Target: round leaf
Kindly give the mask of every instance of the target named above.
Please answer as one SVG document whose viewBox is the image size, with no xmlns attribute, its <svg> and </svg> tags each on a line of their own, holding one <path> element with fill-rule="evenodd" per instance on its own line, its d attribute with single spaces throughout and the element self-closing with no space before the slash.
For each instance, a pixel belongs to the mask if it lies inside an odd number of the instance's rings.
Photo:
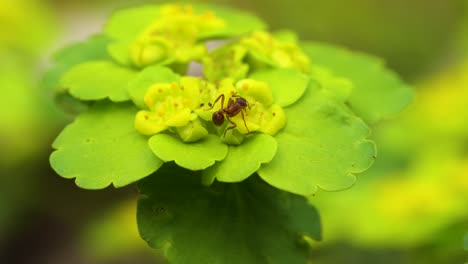
<svg viewBox="0 0 468 264">
<path fill-rule="evenodd" d="M 82 62 L 89 60 L 107 60 L 111 59 L 107 53 L 106 47 L 110 40 L 106 36 L 97 35 L 83 42 L 74 44 L 66 47 L 60 50 L 54 54 L 53 59 L 55 64 L 45 72 L 43 79 L 41 81 L 41 86 L 50 91 L 58 90 L 61 76 L 73 66 Z"/>
<path fill-rule="evenodd" d="M 366 139 L 369 134 L 369 130 L 366 124 L 357 117 L 342 104 L 323 95 L 321 90 L 317 87 L 310 85 L 303 97 L 295 104 L 284 110 L 288 118 L 286 127 L 277 134 L 278 149 L 274 158 L 270 163 L 262 165 L 258 172 L 265 181 L 280 189 L 303 195 L 312 195 L 318 187 L 330 191 L 343 189 L 351 186 L 355 181 L 354 173 L 359 173 L 367 169 L 372 163 L 375 157 L 375 148 L 374 143 Z"/>
<path fill-rule="evenodd" d="M 109 55 L 106 51 L 106 46 L 110 43 L 110 39 L 106 36 L 102 35 L 96 35 L 91 37 L 87 40 L 82 42 L 75 43 L 64 48 L 56 52 L 53 56 L 54 62 L 61 64 L 72 65 L 89 60 L 106 60 L 110 59 Z"/>
<path fill-rule="evenodd" d="M 204 171 L 203 172 L 204 181 L 212 182 L 215 178 L 219 181 L 224 182 L 239 182 L 244 180 L 255 173 L 260 168 L 261 164 L 270 162 L 273 158 L 276 152 L 277 146 L 276 140 L 272 136 L 265 134 L 258 134 L 247 138 L 241 145 L 234 146 L 229 146 L 229 152 L 225 159 Z"/>
<path fill-rule="evenodd" d="M 319 217 L 316 210 L 302 197 L 281 191 L 266 184 L 257 177 L 252 177 L 241 183 L 232 184 L 218 183 L 210 187 L 200 186 L 200 173 L 186 170 L 168 163 L 152 176 L 139 183 L 140 191 L 142 195 L 138 205 L 137 218 L 140 234 L 152 247 L 161 249 L 171 264 L 188 263 L 194 264 L 217 263 L 235 264 L 240 263 L 251 264 L 266 263 L 277 264 L 290 263 L 294 264 L 305 263 L 308 257 L 308 247 L 302 244 L 304 236 L 320 239 L 321 234 Z"/>
<path fill-rule="evenodd" d="M 342 48 L 318 43 L 307 43 L 302 46 L 306 54 L 310 56 L 312 63 L 329 69 L 332 73 L 350 80 L 354 83 L 353 90 L 348 100 L 352 109 L 367 122 L 373 123 L 383 119 L 389 118 L 395 115 L 408 105 L 412 98 L 412 90 L 393 72 L 385 68 L 381 60 L 371 56 L 352 52 Z"/>
<path fill-rule="evenodd" d="M 302 96 L 306 89 L 309 82 L 309 77 L 303 73 L 299 70 L 292 68 L 277 68 L 275 69 L 271 69 L 260 71 L 254 72 L 249 78 L 256 80 L 261 81 L 267 82 L 273 94 L 275 104 L 277 104 L 283 107 L 287 107 L 295 102 Z"/>
<path fill-rule="evenodd" d="M 89 62 L 81 63 L 71 69 L 62 77 L 61 84 L 68 89 L 71 95 L 83 100 L 98 100 L 108 98 L 115 102 L 128 101 L 130 98 L 127 91 L 127 85 L 130 80 L 136 76 L 137 73 L 127 68 L 121 67 L 109 61 L 91 61 Z"/>
<path fill-rule="evenodd" d="M 157 66 L 151 66 L 146 68 L 137 75 L 133 80 L 129 82 L 128 87 L 128 91 L 132 100 L 138 107 L 142 108 L 146 108 L 144 97 L 147 91 L 153 84 L 158 83 L 164 83 L 179 82 L 180 76 L 167 67 Z"/>
<path fill-rule="evenodd" d="M 117 62 L 122 65 L 133 66 L 130 54 L 129 48 L 131 44 L 131 41 L 115 41 L 108 45 L 107 49 L 110 56 Z"/>
<path fill-rule="evenodd" d="M 76 185 L 86 189 L 103 189 L 112 183 L 116 187 L 122 187 L 147 176 L 157 170 L 163 163 L 151 151 L 147 144 L 147 139 L 135 131 L 133 124 L 137 109 L 129 104 L 116 104 L 105 101 L 96 103 L 85 112 L 80 115 L 75 121 L 64 129 L 52 145 L 55 149 L 50 158 L 51 165 L 58 174 L 66 178 L 76 178 Z"/>
<path fill-rule="evenodd" d="M 333 74 L 327 69 L 314 65 L 312 70 L 311 76 L 314 81 L 317 81 L 324 90 L 323 90 L 330 98 L 334 98 L 342 102 L 346 102 L 351 94 L 353 90 L 353 83 L 349 80 Z"/>
<path fill-rule="evenodd" d="M 173 161 L 180 166 L 192 170 L 202 170 L 212 165 L 217 161 L 224 159 L 228 151 L 228 147 L 222 143 L 218 136 L 210 135 L 199 141 L 191 143 L 185 143 L 179 139 L 170 135 L 164 134 L 157 134 L 149 139 L 149 145 L 153 152 L 162 160 L 166 162 Z"/>
<path fill-rule="evenodd" d="M 115 12 L 108 21 L 104 29 L 105 33 L 109 36 L 116 39 L 124 39 L 129 40 L 135 38 L 139 34 L 146 29 L 146 27 L 156 20 L 160 14 L 160 6 L 156 5 L 148 5 L 139 7 L 123 9 Z"/>
</svg>

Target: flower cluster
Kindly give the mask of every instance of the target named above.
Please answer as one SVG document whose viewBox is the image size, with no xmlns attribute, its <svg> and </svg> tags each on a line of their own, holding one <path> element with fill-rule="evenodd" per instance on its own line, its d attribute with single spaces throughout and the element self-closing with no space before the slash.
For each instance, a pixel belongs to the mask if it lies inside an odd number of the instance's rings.
<svg viewBox="0 0 468 264">
<path fill-rule="evenodd" d="M 89 106 L 55 141 L 51 162 L 57 172 L 66 178 L 76 178 L 77 184 L 85 188 L 103 188 L 110 184 L 122 186 L 141 179 L 157 171 L 164 163 L 173 161 L 181 167 L 194 171 L 203 170 L 203 181 L 208 185 L 215 180 L 223 182 L 238 182 L 257 174 L 269 184 L 279 189 L 302 195 L 311 195 L 320 187 L 326 190 L 337 190 L 351 186 L 355 180 L 355 174 L 366 170 L 376 157 L 374 143 L 367 139 L 370 131 L 363 119 L 371 121 L 393 114 L 404 106 L 410 94 L 409 89 L 375 59 L 334 47 L 313 43 L 300 43 L 293 33 L 287 32 L 269 33 L 263 21 L 246 13 L 209 5 L 182 6 L 178 5 L 154 5 L 123 10 L 115 13 L 105 26 L 103 34 L 61 51 L 56 57 L 57 65 L 50 76 L 59 93 Z M 192 62 L 198 62 L 204 73 L 200 76 L 189 76 L 187 69 Z M 208 52 L 208 41 L 217 40 L 218 46 Z M 388 106 L 378 100 L 405 102 Z M 361 80 L 385 80 L 385 85 Z M 355 62 L 363 67 L 354 67 L 351 62 Z M 71 56 L 78 52 L 82 57 Z"/>
<path fill-rule="evenodd" d="M 278 105 L 273 103 L 273 97 L 267 83 L 250 79 L 241 80 L 234 84 L 233 79 L 224 79 L 216 85 L 196 77 L 182 77 L 179 83 L 158 83 L 151 86 L 145 95 L 144 101 L 149 110 L 142 110 L 136 115 L 135 126 L 138 131 L 145 135 L 153 135 L 172 128 L 184 142 L 195 142 L 208 135 L 208 130 L 204 127 L 212 125 L 214 113 L 225 110 L 229 113 L 220 113 L 226 121 L 221 131 L 223 142 L 234 144 L 239 144 L 247 133 L 259 132 L 274 135 L 285 125 L 286 119 L 283 109 Z M 235 102 L 239 99 L 245 100 L 247 104 L 236 108 Z M 230 108 L 236 110 L 229 112 Z"/>
<path fill-rule="evenodd" d="M 203 59 L 204 74 L 208 80 L 216 81 L 227 77 L 237 79 L 245 78 L 250 73 L 263 68 L 273 67 L 278 68 L 294 68 L 306 73 L 310 71 L 310 60 L 298 46 L 294 38 L 282 40 L 265 31 L 255 31 L 227 45 L 218 48 Z"/>
<path fill-rule="evenodd" d="M 88 189 L 102 189 L 112 184 L 118 188 L 138 181 L 141 195 L 138 212 L 140 235 L 154 247 L 167 247 L 166 256 L 175 263 L 187 263 L 187 256 L 192 262 L 192 238 L 201 243 L 194 262 L 231 263 L 259 263 L 278 259 L 282 263 L 295 263 L 306 258 L 296 244 L 308 245 L 311 238 L 320 239 L 320 227 L 318 215 L 303 196 L 313 195 L 319 188 L 326 190 L 339 190 L 351 186 L 356 180 L 355 174 L 365 171 L 375 161 L 375 145 L 369 138 L 370 130 L 367 124 L 394 115 L 408 103 L 411 94 L 409 88 L 375 58 L 321 43 L 301 42 L 290 32 L 269 32 L 264 22 L 248 13 L 212 5 L 199 4 L 192 6 L 170 5 L 153 5 L 122 10 L 113 14 L 101 34 L 86 41 L 66 48 L 55 55 L 55 67 L 48 72 L 45 83 L 57 91 L 57 100 L 79 113 L 75 121 L 64 129 L 53 144 L 54 151 L 50 158 L 51 165 L 58 174 L 66 178 L 74 178 L 78 186 Z M 215 253 L 212 246 L 227 230 L 231 230 L 225 249 Z M 252 234 L 258 240 L 246 242 L 244 234 Z M 194 65 L 200 67 L 198 76 L 190 76 Z M 207 223 L 213 224 L 213 228 L 204 228 Z M 312 219 L 306 225 L 303 218 Z"/>
<path fill-rule="evenodd" d="M 207 33 L 224 27 L 224 22 L 211 12 L 206 12 L 199 14 L 195 14 L 191 6 L 170 5 L 161 7 L 160 17 L 143 31 L 134 41 L 130 46 L 130 56 L 134 64 L 139 67 L 143 67 L 157 63 L 161 64 L 186 63 L 195 60 L 199 60 L 205 56 L 207 52 L 206 46 L 202 43 L 197 43 L 200 37 Z"/>
</svg>

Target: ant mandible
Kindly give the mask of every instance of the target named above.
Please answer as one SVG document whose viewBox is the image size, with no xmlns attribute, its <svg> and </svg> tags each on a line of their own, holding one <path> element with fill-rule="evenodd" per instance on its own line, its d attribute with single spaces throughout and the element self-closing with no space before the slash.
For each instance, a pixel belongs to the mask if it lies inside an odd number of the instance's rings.
<svg viewBox="0 0 468 264">
<path fill-rule="evenodd" d="M 213 113 L 212 118 L 213 123 L 217 126 L 221 126 L 224 122 L 225 118 L 232 125 L 225 130 L 224 135 L 225 136 L 227 131 L 235 128 L 238 125 L 229 118 L 231 118 L 241 113 L 242 118 L 245 126 L 248 132 L 250 132 L 246 124 L 244 114 L 245 108 L 250 108 L 251 107 L 245 98 L 239 96 L 235 94 L 231 96 L 228 102 L 227 107 L 224 107 L 225 94 L 221 94 L 214 102 L 213 104 L 208 104 L 211 106 L 208 110 L 212 109 L 221 98 L 221 109 Z M 236 100 L 231 99 L 236 97 Z"/>
</svg>

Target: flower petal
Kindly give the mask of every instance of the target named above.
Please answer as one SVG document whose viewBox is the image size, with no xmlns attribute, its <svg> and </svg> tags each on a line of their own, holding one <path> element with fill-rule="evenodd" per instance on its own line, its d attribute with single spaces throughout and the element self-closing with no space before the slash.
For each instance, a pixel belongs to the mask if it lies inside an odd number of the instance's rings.
<svg viewBox="0 0 468 264">
<path fill-rule="evenodd" d="M 275 103 L 282 107 L 286 107 L 292 104 L 298 100 L 304 93 L 308 85 L 310 77 L 300 71 L 300 70 L 292 68 L 278 68 L 274 69 L 271 69 L 254 72 L 249 78 L 260 81 L 267 82 L 273 94 L 274 100 Z"/>
<path fill-rule="evenodd" d="M 166 162 L 173 161 L 180 166 L 192 170 L 202 170 L 213 165 L 217 161 L 224 159 L 226 156 L 228 151 L 228 147 L 220 141 L 219 137 L 212 135 L 207 136 L 201 140 L 188 144 L 173 136 L 166 134 L 157 134 L 151 137 L 148 144 L 153 152 L 161 159 Z"/>
<path fill-rule="evenodd" d="M 270 162 L 273 158 L 276 152 L 277 146 L 276 140 L 272 136 L 265 134 L 257 134 L 247 138 L 241 145 L 235 146 L 229 146 L 229 152 L 225 159 L 217 163 L 213 166 L 203 171 L 204 182 L 208 183 L 213 182 L 215 178 L 219 181 L 224 182 L 239 182 L 244 180 L 255 173 L 260 168 L 261 164 Z"/>
</svg>

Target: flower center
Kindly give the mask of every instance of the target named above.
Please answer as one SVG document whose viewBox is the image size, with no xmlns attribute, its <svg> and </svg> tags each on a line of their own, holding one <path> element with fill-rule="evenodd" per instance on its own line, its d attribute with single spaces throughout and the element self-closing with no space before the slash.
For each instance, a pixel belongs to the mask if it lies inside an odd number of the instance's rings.
<svg viewBox="0 0 468 264">
<path fill-rule="evenodd" d="M 150 86 L 144 98 L 149 110 L 143 110 L 138 113 L 135 122 L 136 130 L 145 135 L 152 135 L 166 130 L 177 133 L 184 141 L 189 142 L 196 141 L 206 136 L 209 132 L 216 133 L 228 144 L 239 144 L 248 133 L 263 133 L 274 135 L 285 126 L 286 120 L 285 113 L 281 107 L 273 103 L 273 97 L 267 83 L 249 79 L 240 80 L 236 83 L 231 79 L 224 79 L 216 85 L 196 77 L 182 77 L 179 83 L 161 83 Z"/>
<path fill-rule="evenodd" d="M 146 29 L 139 36 L 130 47 L 130 54 L 133 61 L 136 66 L 143 67 L 156 63 L 160 64 L 187 63 L 192 60 L 200 60 L 207 52 L 205 45 L 197 42 L 202 35 L 210 31 L 224 27 L 224 21 L 216 16 L 211 12 L 205 12 L 200 14 L 196 14 L 190 5 L 185 6 L 177 5 L 166 5 L 161 8 L 160 17 Z"/>
</svg>

